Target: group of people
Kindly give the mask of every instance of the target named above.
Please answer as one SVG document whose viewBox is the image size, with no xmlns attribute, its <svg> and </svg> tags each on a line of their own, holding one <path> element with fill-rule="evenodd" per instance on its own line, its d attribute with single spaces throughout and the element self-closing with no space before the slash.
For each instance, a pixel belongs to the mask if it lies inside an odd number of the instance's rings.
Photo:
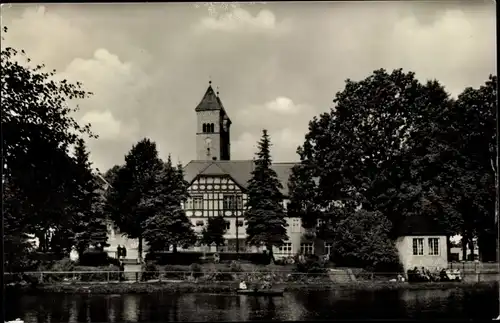
<svg viewBox="0 0 500 323">
<path fill-rule="evenodd" d="M 270 275 L 268 275 L 263 278 L 263 281 L 260 287 L 261 290 L 266 290 L 271 289 L 272 285 L 271 280 L 272 279 Z M 242 290 L 247 290 L 248 288 L 247 284 L 243 279 L 241 282 L 240 280 L 239 289 Z M 258 289 L 259 288 L 258 284 L 256 284 L 254 289 Z"/>
<path fill-rule="evenodd" d="M 125 246 L 118 245 L 117 248 L 117 259 L 124 258 L 126 258 L 127 252 L 126 248 L 125 247 Z"/>
</svg>

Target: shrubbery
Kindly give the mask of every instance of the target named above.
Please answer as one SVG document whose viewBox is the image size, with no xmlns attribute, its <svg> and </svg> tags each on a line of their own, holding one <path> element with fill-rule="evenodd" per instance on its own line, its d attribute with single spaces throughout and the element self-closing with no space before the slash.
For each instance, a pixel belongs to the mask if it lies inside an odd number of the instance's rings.
<svg viewBox="0 0 500 323">
<path fill-rule="evenodd" d="M 191 275 L 191 276 L 195 278 L 199 278 L 199 277 L 203 276 L 203 272 L 202 268 L 199 264 L 195 263 L 194 263 L 190 265 Z"/>
<path fill-rule="evenodd" d="M 119 266 L 119 262 L 117 259 L 109 257 L 109 255 L 105 252 L 97 251 L 93 251 L 91 252 L 87 252 L 83 254 L 79 260 L 79 265 L 82 266 L 92 266 L 96 267 L 101 266 L 106 266 L 111 264 L 117 266 Z"/>
<path fill-rule="evenodd" d="M 146 262 L 142 267 L 141 269 L 142 273 L 141 277 L 141 281 L 144 281 L 158 279 L 160 275 L 160 268 L 154 263 L 150 261 L 146 261 Z"/>
<path fill-rule="evenodd" d="M 146 261 L 153 261 L 160 265 L 189 265 L 193 263 L 202 263 L 201 259 L 203 256 L 208 257 L 212 257 L 214 253 L 192 252 L 181 252 L 173 253 L 167 252 L 169 253 L 149 253 L 145 256 Z M 268 265 L 270 261 L 269 255 L 261 253 L 218 253 L 220 261 L 224 263 L 234 261 L 244 261 L 260 265 Z"/>
<path fill-rule="evenodd" d="M 325 274 L 327 271 L 324 261 L 320 260 L 318 256 L 312 255 L 308 255 L 303 262 L 299 261 L 297 261 L 296 266 L 296 271 L 300 273 L 304 273 L 310 275 L 318 275 Z"/>
</svg>

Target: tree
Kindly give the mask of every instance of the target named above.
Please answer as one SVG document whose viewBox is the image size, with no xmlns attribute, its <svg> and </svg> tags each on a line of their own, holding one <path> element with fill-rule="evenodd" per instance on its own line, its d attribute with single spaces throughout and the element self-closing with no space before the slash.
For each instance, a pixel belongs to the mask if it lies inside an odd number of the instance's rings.
<svg viewBox="0 0 500 323">
<path fill-rule="evenodd" d="M 156 200 L 162 206 L 161 210 L 145 221 L 144 233 L 144 237 L 152 251 L 168 250 L 171 244 L 174 249 L 176 253 L 178 244 L 184 247 L 190 246 L 195 243 L 196 237 L 191 223 L 187 217 L 181 203 L 185 202 L 188 196 L 187 189 L 188 185 L 184 180 L 182 165 L 173 166 L 170 155 L 161 172 L 157 173 L 157 183 L 153 189 L 150 196 Z"/>
<path fill-rule="evenodd" d="M 490 75 L 488 81 L 477 89 L 467 88 L 459 95 L 451 112 L 452 127 L 448 126 L 449 137 L 455 140 L 449 140 L 448 145 L 457 152 L 454 160 L 455 175 L 452 187 L 456 190 L 460 190 L 459 199 L 454 199 L 457 209 L 462 216 L 464 225 L 462 234 L 464 238 L 463 242 L 464 250 L 467 243 L 474 254 L 474 237 L 477 236 L 482 258 L 491 261 L 495 260 L 495 243 L 497 239 L 497 231 L 495 227 L 495 179 L 497 175 L 496 154 L 496 123 L 497 77 Z"/>
<path fill-rule="evenodd" d="M 201 242 L 208 246 L 214 244 L 216 245 L 217 251 L 220 246 L 224 245 L 225 241 L 224 236 L 227 231 L 226 221 L 223 216 L 219 215 L 219 216 L 209 218 L 207 226 L 203 228 Z"/>
<path fill-rule="evenodd" d="M 316 223 L 319 217 L 323 222 L 317 229 L 328 235 L 332 235 L 337 222 L 350 215 L 359 207 L 371 212 L 379 212 L 388 218 L 392 225 L 391 237 L 394 238 L 405 216 L 422 212 L 421 202 L 429 190 L 418 177 L 427 170 L 424 166 L 415 167 L 410 153 L 415 138 L 414 133 L 424 134 L 419 127 L 420 121 L 449 106 L 451 102 L 443 88 L 435 80 L 422 85 L 416 80 L 413 73 L 405 73 L 401 70 L 395 70 L 389 74 L 384 70 L 377 70 L 369 77 L 358 82 L 347 80 L 345 89 L 337 94 L 334 101 L 335 107 L 311 121 L 304 145 L 297 150 L 302 160 L 298 170 L 306 171 L 307 176 L 297 177 L 294 184 L 298 188 L 312 185 L 304 183 L 304 179 L 317 178 L 315 194 L 305 195 L 292 187 L 291 197 L 296 205 L 307 203 L 317 205 L 317 212 L 308 212 L 302 205 L 303 223 Z M 296 203 L 298 196 L 301 203 Z"/>
<path fill-rule="evenodd" d="M 18 232 L 33 232 L 40 241 L 40 250 L 47 251 L 49 247 L 47 237 L 49 229 L 55 229 L 61 232 L 68 228 L 70 215 L 68 209 L 71 198 L 68 194 L 73 183 L 71 176 L 72 160 L 68 155 L 69 149 L 81 135 L 89 135 L 95 137 L 90 131 L 90 125 L 79 126 L 71 114 L 79 109 L 68 106 L 69 100 L 86 98 L 91 94 L 81 89 L 81 83 L 72 84 L 65 80 L 55 82 L 56 71 L 46 72 L 44 64 L 33 67 L 22 65 L 23 60 L 30 62 L 24 52 L 8 47 L 1 50 L 2 141 L 3 159 L 3 180 L 16 192 L 3 201 L 15 206 L 9 210 L 17 213 L 8 215 L 6 219 L 24 219 L 10 227 L 17 227 Z M 67 252 L 68 241 L 66 240 L 62 249 Z M 8 32 L 5 26 L 3 32 Z M 5 236 L 11 236 L 8 231 Z"/>
<path fill-rule="evenodd" d="M 74 194 L 74 202 L 72 208 L 73 215 L 72 228 L 74 235 L 74 243 L 80 258 L 90 245 L 95 246 L 105 247 L 107 243 L 107 226 L 102 203 L 103 203 L 101 194 L 99 190 L 100 186 L 92 171 L 91 164 L 84 140 L 80 139 L 75 148 L 75 178 L 78 185 L 77 189 Z"/>
<path fill-rule="evenodd" d="M 390 221 L 380 213 L 361 210 L 357 210 L 348 217 L 341 219 L 333 229 L 332 242 L 332 252 L 331 256 L 338 266 L 343 266 L 365 268 L 374 271 L 399 272 L 400 270 L 398 253 L 393 242 L 389 236 L 391 225 Z"/>
<path fill-rule="evenodd" d="M 114 166 L 104 173 L 103 177 L 108 183 L 112 183 L 114 182 L 121 167 L 120 165 L 116 165 Z"/>
<path fill-rule="evenodd" d="M 112 188 L 108 191 L 106 208 L 111 218 L 120 231 L 130 238 L 134 239 L 138 239 L 138 246 L 139 256 L 142 260 L 143 242 L 143 235 L 146 221 L 162 210 L 162 196 L 158 196 L 155 192 L 158 188 L 158 181 L 163 170 L 163 163 L 158 156 L 158 152 L 155 143 L 146 138 L 135 144 L 125 157 L 125 165 L 119 169 L 114 180 L 111 184 Z"/>
<path fill-rule="evenodd" d="M 244 216 L 247 223 L 247 241 L 249 245 L 265 245 L 270 254 L 271 259 L 273 259 L 273 247 L 280 247 L 287 239 L 285 213 L 283 207 L 283 196 L 281 192 L 282 185 L 279 181 L 275 172 L 271 167 L 272 163 L 270 152 L 271 143 L 267 130 L 263 130 L 263 134 L 261 139 L 258 144 L 258 148 L 257 157 L 255 161 L 255 167 L 251 174 L 247 189 L 248 200 Z"/>
</svg>

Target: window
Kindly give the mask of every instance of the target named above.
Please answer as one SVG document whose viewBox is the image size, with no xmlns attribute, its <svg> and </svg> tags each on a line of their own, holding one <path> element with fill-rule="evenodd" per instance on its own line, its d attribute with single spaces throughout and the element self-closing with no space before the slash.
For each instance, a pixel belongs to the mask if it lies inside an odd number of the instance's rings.
<svg viewBox="0 0 500 323">
<path fill-rule="evenodd" d="M 423 255 L 423 245 L 424 239 L 422 238 L 414 238 L 413 241 L 413 255 Z"/>
<path fill-rule="evenodd" d="M 292 221 L 292 227 L 291 232 L 300 232 L 300 219 L 298 218 L 293 218 Z"/>
<path fill-rule="evenodd" d="M 243 227 L 244 223 L 243 220 L 238 220 L 237 223 L 238 227 Z"/>
<path fill-rule="evenodd" d="M 313 254 L 314 249 L 313 247 L 313 243 L 301 243 L 300 249 L 302 254 Z"/>
<path fill-rule="evenodd" d="M 192 206 L 191 204 L 192 209 L 197 210 L 203 210 L 203 196 L 193 196 L 192 199 Z"/>
<path fill-rule="evenodd" d="M 429 238 L 428 241 L 429 251 L 429 255 L 439 255 L 439 238 Z"/>
<path fill-rule="evenodd" d="M 225 221 L 226 225 L 226 229 L 229 230 L 230 228 L 230 222 L 229 221 Z"/>
<path fill-rule="evenodd" d="M 279 253 L 282 254 L 292 254 L 292 244 L 290 243 L 285 243 L 280 247 L 279 248 Z"/>
<path fill-rule="evenodd" d="M 197 221 L 196 222 L 196 226 L 203 226 L 204 225 L 204 221 L 203 220 L 199 220 Z"/>
<path fill-rule="evenodd" d="M 324 244 L 324 248 L 325 254 L 330 255 L 332 250 L 332 243 L 328 242 L 325 242 Z"/>
<path fill-rule="evenodd" d="M 226 210 L 242 210 L 243 207 L 242 202 L 242 196 L 236 195 L 225 195 L 223 198 L 223 209 Z"/>
<path fill-rule="evenodd" d="M 208 124 L 207 122 L 207 124 L 203 124 L 202 127 L 202 132 L 205 133 L 214 133 L 214 124 L 212 123 Z"/>
</svg>

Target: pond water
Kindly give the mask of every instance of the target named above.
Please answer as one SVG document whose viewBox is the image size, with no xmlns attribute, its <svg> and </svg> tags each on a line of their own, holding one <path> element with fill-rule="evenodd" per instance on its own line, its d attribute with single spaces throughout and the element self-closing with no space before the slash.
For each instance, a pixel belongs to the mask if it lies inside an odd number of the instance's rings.
<svg viewBox="0 0 500 323">
<path fill-rule="evenodd" d="M 499 302 L 498 289 L 493 288 L 479 290 L 465 289 L 439 290 L 367 291 L 290 292 L 281 297 L 256 297 L 240 295 L 202 294 L 169 294 L 165 293 L 146 295 L 133 294 L 123 295 L 77 295 L 47 294 L 36 296 L 7 297 L 6 306 L 6 319 L 22 318 L 26 323 L 43 322 L 138 322 L 187 321 L 244 321 L 267 320 L 324 320 L 347 319 L 490 319 L 499 315 Z"/>
</svg>

